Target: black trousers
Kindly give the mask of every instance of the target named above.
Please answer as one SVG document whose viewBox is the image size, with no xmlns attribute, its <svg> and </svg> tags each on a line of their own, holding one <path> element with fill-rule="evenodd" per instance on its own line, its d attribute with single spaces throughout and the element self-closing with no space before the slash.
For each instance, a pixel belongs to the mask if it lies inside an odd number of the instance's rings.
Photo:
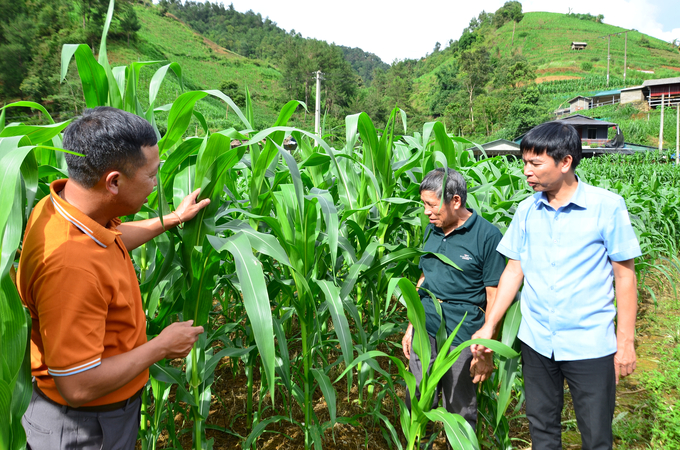
<svg viewBox="0 0 680 450">
<path fill-rule="evenodd" d="M 531 347 L 521 342 L 527 418 L 529 422 L 533 450 L 561 450 L 561 416 L 564 400 L 564 379 L 568 383 L 574 406 L 578 427 L 581 433 L 583 450 L 611 450 L 613 445 L 612 424 L 615 405 L 615 385 L 614 354 L 601 358 L 571 361 L 555 361 L 554 357 L 548 358 L 536 352 Z"/>
</svg>

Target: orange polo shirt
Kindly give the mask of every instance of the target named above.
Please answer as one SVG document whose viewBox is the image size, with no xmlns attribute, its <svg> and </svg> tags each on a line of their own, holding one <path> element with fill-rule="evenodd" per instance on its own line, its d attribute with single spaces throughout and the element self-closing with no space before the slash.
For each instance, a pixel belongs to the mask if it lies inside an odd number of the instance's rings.
<svg viewBox="0 0 680 450">
<path fill-rule="evenodd" d="M 31 367 L 39 388 L 55 402 L 65 405 L 65 401 L 56 388 L 54 377 L 73 375 L 100 366 L 102 359 L 130 351 L 146 342 L 146 321 L 136 274 L 132 262 L 116 227 L 121 222 L 115 218 L 105 228 L 59 197 L 58 192 L 62 191 L 67 180 L 57 180 L 50 185 L 50 195 L 41 200 L 34 209 L 27 224 L 17 275 L 17 284 L 22 300 L 29 310 L 32 320 L 31 345 Z M 127 399 L 144 386 L 149 378 L 147 369 L 123 387 L 83 406 L 93 406 L 113 403 Z"/>
</svg>

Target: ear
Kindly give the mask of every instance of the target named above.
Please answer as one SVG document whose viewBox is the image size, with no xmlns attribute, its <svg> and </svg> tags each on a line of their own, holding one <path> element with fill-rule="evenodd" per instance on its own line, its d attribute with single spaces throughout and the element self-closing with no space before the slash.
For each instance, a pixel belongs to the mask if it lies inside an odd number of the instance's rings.
<svg viewBox="0 0 680 450">
<path fill-rule="evenodd" d="M 560 163 L 560 171 L 565 174 L 570 171 L 572 167 L 573 157 L 570 155 L 566 155 L 562 160 Z"/>
<path fill-rule="evenodd" d="M 105 175 L 105 186 L 107 191 L 114 195 L 116 195 L 119 193 L 120 183 L 122 175 L 119 171 L 111 171 Z"/>
<path fill-rule="evenodd" d="M 461 197 L 457 194 L 453 196 L 450 203 L 451 207 L 455 210 L 461 208 L 462 204 Z"/>
</svg>

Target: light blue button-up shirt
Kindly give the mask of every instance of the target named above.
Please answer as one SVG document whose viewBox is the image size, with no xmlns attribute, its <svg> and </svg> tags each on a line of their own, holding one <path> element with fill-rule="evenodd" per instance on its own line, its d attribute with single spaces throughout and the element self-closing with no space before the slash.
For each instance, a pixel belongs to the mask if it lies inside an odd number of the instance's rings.
<svg viewBox="0 0 680 450">
<path fill-rule="evenodd" d="M 522 320 L 518 336 L 521 340 L 542 355 L 549 358 L 554 354 L 555 360 L 578 360 L 604 357 L 617 351 L 615 330 L 613 320 L 615 316 L 612 261 L 625 261 L 642 255 L 639 244 L 631 224 L 623 198 L 606 190 L 591 186 L 580 180 L 571 201 L 556 210 L 551 206 L 543 193 L 537 193 L 521 202 L 506 233 L 496 249 L 510 259 L 519 260 L 525 277 L 521 298 Z"/>
</svg>

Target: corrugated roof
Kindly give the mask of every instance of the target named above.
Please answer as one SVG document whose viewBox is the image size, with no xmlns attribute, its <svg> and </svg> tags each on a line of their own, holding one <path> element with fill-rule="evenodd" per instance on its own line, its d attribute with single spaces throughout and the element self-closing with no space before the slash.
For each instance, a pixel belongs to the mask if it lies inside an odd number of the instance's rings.
<svg viewBox="0 0 680 450">
<path fill-rule="evenodd" d="M 558 119 L 557 121 L 565 122 L 572 125 L 582 125 L 605 126 L 615 126 L 618 124 L 591 118 L 578 114 L 575 115 Z"/>
<path fill-rule="evenodd" d="M 643 84 L 643 86 L 647 87 L 648 86 L 652 86 L 668 84 L 675 84 L 680 83 L 680 77 L 675 77 L 673 78 L 658 79 L 650 80 L 646 80 Z"/>
<path fill-rule="evenodd" d="M 619 94 L 621 93 L 621 89 L 615 89 L 613 90 L 601 91 L 591 95 L 593 96 L 591 97 L 596 97 L 614 95 Z"/>
<path fill-rule="evenodd" d="M 567 101 L 570 103 L 570 104 L 575 101 L 579 99 L 579 98 L 588 99 L 588 100 L 591 98 L 581 95 L 579 95 Z"/>
<path fill-rule="evenodd" d="M 621 89 L 621 92 L 628 91 L 640 90 L 644 88 L 646 86 L 640 85 L 638 86 L 634 86 L 626 88 Z"/>
</svg>

